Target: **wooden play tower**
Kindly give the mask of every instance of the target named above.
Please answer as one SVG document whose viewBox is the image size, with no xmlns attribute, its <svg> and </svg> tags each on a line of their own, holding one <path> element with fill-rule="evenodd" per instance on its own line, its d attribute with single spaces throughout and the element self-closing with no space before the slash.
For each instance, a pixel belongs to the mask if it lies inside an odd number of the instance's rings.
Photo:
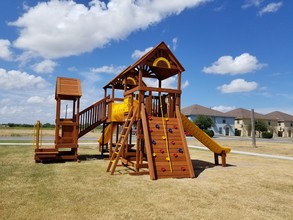
<svg viewBox="0 0 293 220">
<path fill-rule="evenodd" d="M 105 97 L 108 97 L 108 115 L 107 119 L 104 123 L 104 137 L 109 131 L 111 139 L 105 141 L 101 141 L 102 152 L 105 144 L 108 146 L 110 158 L 109 164 L 106 170 L 113 174 L 119 161 L 123 166 L 131 166 L 135 170 L 129 174 L 138 174 L 149 173 L 151 179 L 174 177 L 175 178 L 194 177 L 194 172 L 187 145 L 181 118 L 180 107 L 181 85 L 181 74 L 185 70 L 164 42 L 162 42 L 118 75 L 106 85 L 104 87 L 105 93 Z M 117 102 L 123 102 L 128 104 L 122 120 L 113 120 L 111 114 L 115 113 L 113 106 Z M 164 81 L 172 77 L 177 80 L 177 88 L 163 88 Z M 130 135 L 135 128 L 136 142 L 133 144 L 132 136 Z M 116 129 L 116 141 L 112 138 Z M 151 82 L 152 86 L 147 86 L 146 81 Z M 109 126 L 110 129 L 106 131 Z"/>
<path fill-rule="evenodd" d="M 168 178 L 191 178 L 195 176 L 186 141 L 180 109 L 181 87 L 181 75 L 184 69 L 165 43 L 161 43 L 148 52 L 133 64 L 127 68 L 104 86 L 105 97 L 82 111 L 79 111 L 81 92 L 80 81 L 76 79 L 58 77 L 56 84 L 56 99 L 57 103 L 56 114 L 55 148 L 43 149 L 37 145 L 35 152 L 35 160 L 40 161 L 51 159 L 70 159 L 77 160 L 78 138 L 100 125 L 103 129 L 99 142 L 99 147 L 102 155 L 108 153 L 109 157 L 109 163 L 106 170 L 114 175 L 118 165 L 129 167 L 132 175 L 149 174 L 151 179 Z M 66 117 L 60 117 L 65 113 L 61 109 L 63 100 L 71 102 L 70 115 L 69 117 L 66 109 Z M 164 83 L 171 78 L 177 81 L 177 88 L 165 88 Z M 63 149 L 68 147 L 69 151 L 63 151 Z"/>
</svg>

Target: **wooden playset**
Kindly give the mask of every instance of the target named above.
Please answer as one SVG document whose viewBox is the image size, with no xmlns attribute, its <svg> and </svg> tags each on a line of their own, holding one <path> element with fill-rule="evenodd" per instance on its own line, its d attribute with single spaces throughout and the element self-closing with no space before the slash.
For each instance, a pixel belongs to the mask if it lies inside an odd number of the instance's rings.
<svg viewBox="0 0 293 220">
<path fill-rule="evenodd" d="M 41 161 L 54 159 L 69 160 L 77 160 L 78 138 L 102 124 L 103 132 L 98 141 L 101 154 L 109 153 L 108 173 L 114 174 L 118 164 L 133 168 L 131 175 L 149 174 L 151 179 L 170 178 L 191 178 L 195 176 L 185 136 L 184 130 L 188 130 L 191 134 L 213 151 L 215 156 L 215 163 L 218 163 L 218 156 L 222 157 L 222 165 L 226 166 L 226 155 L 231 149 L 221 147 L 195 125 L 186 118 L 180 111 L 181 83 L 181 75 L 184 69 L 163 41 L 104 86 L 104 98 L 80 112 L 79 110 L 81 93 L 80 81 L 76 79 L 58 77 L 56 84 L 56 118 L 55 147 L 48 149 L 36 145 L 35 154 L 35 161 Z M 61 118 L 60 109 L 63 100 L 72 102 L 72 117 Z M 177 79 L 177 88 L 162 88 L 163 81 L 171 77 Z M 156 86 L 146 86 L 146 79 L 151 80 Z"/>
</svg>

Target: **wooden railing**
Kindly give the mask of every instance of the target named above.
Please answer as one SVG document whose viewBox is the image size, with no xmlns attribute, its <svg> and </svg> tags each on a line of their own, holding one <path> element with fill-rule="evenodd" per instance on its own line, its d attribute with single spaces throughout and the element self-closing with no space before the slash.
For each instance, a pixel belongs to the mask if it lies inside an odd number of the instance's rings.
<svg viewBox="0 0 293 220">
<path fill-rule="evenodd" d="M 109 96 L 108 96 L 88 107 L 79 113 L 79 131 L 78 138 L 82 137 L 84 135 L 90 131 L 95 128 L 107 119 L 107 106 L 106 101 L 111 97 Z"/>
</svg>

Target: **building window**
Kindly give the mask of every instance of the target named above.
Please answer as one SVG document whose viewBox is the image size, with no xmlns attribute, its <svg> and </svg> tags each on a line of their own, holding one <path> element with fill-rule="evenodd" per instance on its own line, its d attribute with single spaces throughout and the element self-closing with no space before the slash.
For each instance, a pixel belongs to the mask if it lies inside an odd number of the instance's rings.
<svg viewBox="0 0 293 220">
<path fill-rule="evenodd" d="M 222 134 L 222 127 L 219 127 L 219 134 Z"/>
<path fill-rule="evenodd" d="M 224 118 L 223 121 L 224 125 L 226 122 L 226 120 Z"/>
<path fill-rule="evenodd" d="M 268 123 L 269 127 L 271 124 L 271 122 L 269 120 Z"/>
<path fill-rule="evenodd" d="M 241 123 L 239 121 L 239 120 L 236 120 L 237 124 Z"/>
<path fill-rule="evenodd" d="M 281 122 L 278 122 L 278 125 L 281 126 Z"/>
<path fill-rule="evenodd" d="M 291 122 L 291 127 L 293 127 L 293 122 Z"/>
</svg>

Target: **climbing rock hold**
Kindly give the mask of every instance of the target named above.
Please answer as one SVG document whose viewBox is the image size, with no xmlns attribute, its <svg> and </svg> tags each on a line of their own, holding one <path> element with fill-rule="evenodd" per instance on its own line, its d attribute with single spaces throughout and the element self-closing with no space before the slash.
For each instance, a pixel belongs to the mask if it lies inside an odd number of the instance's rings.
<svg viewBox="0 0 293 220">
<path fill-rule="evenodd" d="M 186 171 L 186 168 L 185 167 L 181 167 L 182 172 L 183 171 Z"/>
<path fill-rule="evenodd" d="M 165 160 L 170 161 L 170 158 L 168 157 L 165 158 L 167 159 Z"/>
<path fill-rule="evenodd" d="M 178 156 L 178 154 L 174 153 L 173 155 L 176 159 Z"/>
<path fill-rule="evenodd" d="M 160 153 L 164 154 L 162 153 L 164 153 L 164 149 L 160 149 L 160 151 L 159 149 Z"/>
<path fill-rule="evenodd" d="M 157 156 L 156 153 L 153 153 L 153 157 L 156 157 Z"/>
<path fill-rule="evenodd" d="M 162 139 L 165 140 L 166 140 L 166 136 L 162 136 Z"/>
<path fill-rule="evenodd" d="M 171 133 L 173 132 L 172 128 L 168 128 L 168 132 Z"/>
<path fill-rule="evenodd" d="M 168 119 L 170 118 L 165 118 L 166 121 L 170 120 Z"/>
<path fill-rule="evenodd" d="M 156 124 L 155 126 L 158 130 L 160 128 L 159 124 Z"/>
<path fill-rule="evenodd" d="M 149 132 L 153 132 L 153 129 L 149 129 Z"/>
<path fill-rule="evenodd" d="M 175 141 L 171 141 L 171 144 L 174 145 L 175 145 Z"/>
<path fill-rule="evenodd" d="M 148 120 L 152 120 L 152 117 L 150 116 L 148 116 Z"/>
<path fill-rule="evenodd" d="M 177 125 L 172 126 L 175 128 L 173 129 L 178 129 Z"/>
<path fill-rule="evenodd" d="M 166 170 L 163 166 L 161 169 L 162 172 L 165 172 Z"/>
<path fill-rule="evenodd" d="M 155 145 L 156 143 L 156 141 L 154 140 L 152 140 L 152 144 Z"/>
<path fill-rule="evenodd" d="M 183 149 L 182 148 L 178 148 L 178 152 L 181 153 L 183 153 Z"/>
</svg>

